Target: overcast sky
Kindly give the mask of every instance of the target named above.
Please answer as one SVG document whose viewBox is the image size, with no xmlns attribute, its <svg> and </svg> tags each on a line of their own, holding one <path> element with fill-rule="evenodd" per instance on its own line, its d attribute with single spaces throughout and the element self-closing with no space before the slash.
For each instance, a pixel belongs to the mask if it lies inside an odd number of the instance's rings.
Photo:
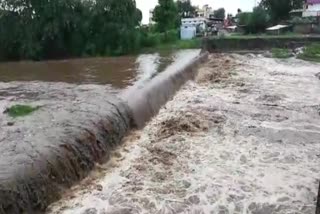
<svg viewBox="0 0 320 214">
<path fill-rule="evenodd" d="M 214 8 L 215 9 L 222 7 L 224 7 L 228 13 L 236 14 L 238 8 L 241 8 L 243 12 L 244 11 L 251 11 L 254 6 L 256 0 L 191 0 L 193 5 L 197 5 L 201 7 L 206 4 L 208 4 Z M 158 1 L 159 0 L 136 0 L 137 6 L 143 13 L 143 24 L 147 24 L 149 20 L 149 10 L 153 8 L 154 8 Z"/>
</svg>

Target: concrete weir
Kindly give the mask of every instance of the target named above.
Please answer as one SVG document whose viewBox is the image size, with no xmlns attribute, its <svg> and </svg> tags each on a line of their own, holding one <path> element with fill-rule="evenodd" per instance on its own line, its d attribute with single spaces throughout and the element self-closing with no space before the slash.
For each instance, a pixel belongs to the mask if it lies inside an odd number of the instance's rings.
<svg viewBox="0 0 320 214">
<path fill-rule="evenodd" d="M 118 97 L 111 95 L 102 100 L 98 97 L 89 97 L 87 102 L 82 102 L 75 104 L 71 102 L 64 107 L 48 106 L 43 110 L 37 111 L 37 118 L 21 122 L 23 126 L 16 125 L 16 131 L 14 135 L 8 134 L 1 135 L 0 157 L 0 213 L 43 213 L 49 204 L 60 198 L 62 192 L 88 175 L 96 163 L 107 161 L 111 151 L 120 144 L 123 137 L 133 128 L 141 128 L 150 118 L 156 114 L 162 105 L 166 103 L 183 84 L 194 76 L 196 66 L 207 58 L 208 53 L 203 53 L 179 68 L 171 68 L 157 76 L 142 88 L 130 88 Z"/>
</svg>

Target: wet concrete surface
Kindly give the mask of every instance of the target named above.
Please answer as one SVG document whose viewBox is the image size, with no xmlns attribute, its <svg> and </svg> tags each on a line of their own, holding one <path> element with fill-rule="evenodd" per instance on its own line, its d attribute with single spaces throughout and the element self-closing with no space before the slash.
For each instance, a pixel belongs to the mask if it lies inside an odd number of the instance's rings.
<svg viewBox="0 0 320 214">
<path fill-rule="evenodd" d="M 95 171 L 81 183 L 65 194 L 62 200 L 52 205 L 46 213 L 81 213 L 120 214 L 147 213 L 196 213 L 225 214 L 229 213 L 266 214 L 314 214 L 319 182 L 320 150 L 320 82 L 316 75 L 319 70 L 319 64 L 306 62 L 295 59 L 277 60 L 255 55 L 231 55 L 211 55 L 208 62 L 200 68 L 196 81 L 190 81 L 178 93 L 143 130 L 132 133 L 125 141 L 124 145 L 114 153 L 109 163 L 97 165 Z"/>
</svg>

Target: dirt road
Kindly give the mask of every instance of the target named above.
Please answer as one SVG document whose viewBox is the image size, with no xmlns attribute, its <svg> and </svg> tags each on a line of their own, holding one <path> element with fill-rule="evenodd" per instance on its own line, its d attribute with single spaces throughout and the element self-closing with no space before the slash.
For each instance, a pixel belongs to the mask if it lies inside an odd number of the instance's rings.
<svg viewBox="0 0 320 214">
<path fill-rule="evenodd" d="M 294 59 L 284 60 L 271 59 L 253 55 L 211 55 L 208 62 L 201 67 L 196 81 L 188 82 L 178 93 L 143 130 L 132 133 L 108 164 L 97 166 L 96 170 L 91 176 L 65 195 L 63 199 L 51 207 L 48 213 L 99 213 L 107 214 L 152 213 L 166 214 L 175 213 L 197 213 L 220 214 L 234 213 L 253 214 L 273 214 L 314 213 L 320 175 L 320 86 L 319 65 Z"/>
</svg>

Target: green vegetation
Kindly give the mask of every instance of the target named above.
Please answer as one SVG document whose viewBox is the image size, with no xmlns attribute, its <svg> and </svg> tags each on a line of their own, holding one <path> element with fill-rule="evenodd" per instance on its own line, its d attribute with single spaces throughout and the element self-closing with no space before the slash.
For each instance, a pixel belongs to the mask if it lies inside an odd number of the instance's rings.
<svg viewBox="0 0 320 214">
<path fill-rule="evenodd" d="M 0 2 L 0 44 L 0 59 L 5 60 L 33 59 L 56 58 L 75 56 L 100 55 L 117 55 L 129 53 L 139 49 L 140 43 L 140 37 L 139 30 L 135 27 L 139 26 L 143 14 L 136 7 L 135 1 L 131 0 L 98 0 L 94 1 L 72 0 L 5 0 Z"/>
<path fill-rule="evenodd" d="M 274 58 L 290 58 L 290 53 L 288 49 L 283 49 L 275 48 L 271 50 L 272 56 Z"/>
<path fill-rule="evenodd" d="M 192 40 L 177 40 L 176 42 L 164 44 L 160 44 L 160 45 L 155 47 L 156 50 L 163 50 L 186 49 L 197 49 L 201 48 L 201 39 L 194 39 Z"/>
<path fill-rule="evenodd" d="M 52 58 L 59 58 L 89 56 L 120 55 L 136 53 L 146 48 L 156 47 L 176 43 L 179 38 L 177 30 L 180 25 L 180 17 L 193 16 L 195 13 L 195 7 L 191 5 L 190 1 L 158 0 L 158 4 L 154 10 L 154 21 L 157 23 L 153 26 L 145 27 L 141 26 L 142 12 L 136 8 L 136 4 L 134 0 L 98 0 L 94 1 L 84 0 L 4 0 L 0 2 L 0 19 L 0 60 L 14 60 L 29 59 L 38 60 Z"/>
<path fill-rule="evenodd" d="M 17 117 L 21 117 L 26 116 L 32 113 L 40 108 L 38 105 L 38 107 L 34 107 L 26 105 L 15 105 L 8 108 L 6 109 L 4 113 L 8 114 L 10 116 L 15 118 Z"/>
<path fill-rule="evenodd" d="M 254 8 L 252 13 L 243 13 L 239 14 L 239 24 L 242 25 L 246 34 L 254 34 L 264 32 L 267 26 L 268 26 L 269 18 L 269 17 L 266 10 L 264 8 L 260 7 L 255 7 L 257 8 Z"/>
<path fill-rule="evenodd" d="M 278 24 L 278 22 L 284 20 L 288 19 L 290 14 L 289 14 L 291 10 L 295 9 L 299 9 L 303 8 L 303 6 L 304 0 L 263 0 L 260 2 L 260 6 L 264 8 L 267 12 L 270 17 L 272 23 L 274 24 Z"/>
<path fill-rule="evenodd" d="M 215 10 L 213 15 L 214 15 L 215 18 L 225 19 L 226 18 L 225 9 L 224 8 L 220 8 L 216 10 Z"/>
<path fill-rule="evenodd" d="M 277 24 L 281 21 L 289 19 L 290 15 L 290 11 L 297 9 L 301 9 L 305 0 L 261 0 L 259 5 L 253 9 L 253 13 L 247 12 L 242 13 L 241 10 L 238 10 L 239 25 L 244 29 L 245 34 L 254 34 L 261 33 L 265 31 L 266 27 L 271 26 Z M 297 21 L 299 20 L 294 20 Z"/>
<path fill-rule="evenodd" d="M 303 53 L 299 54 L 298 58 L 309 61 L 320 62 L 320 45 L 319 43 L 316 43 L 306 46 Z"/>
<path fill-rule="evenodd" d="M 202 46 L 202 40 L 199 38 L 195 38 L 197 39 L 189 40 L 176 40 L 175 42 L 165 43 L 161 43 L 155 46 L 148 48 L 144 48 L 143 51 L 148 53 L 151 52 L 163 52 L 180 49 L 200 49 Z"/>
<path fill-rule="evenodd" d="M 260 34 L 248 34 L 244 35 L 242 34 L 238 34 L 236 33 L 229 36 L 224 37 L 224 39 L 237 39 L 239 40 L 244 39 L 242 40 L 249 39 L 269 39 L 286 38 L 288 39 L 293 38 L 291 39 L 298 38 L 302 38 L 306 36 L 302 34 L 298 34 L 289 32 L 289 33 L 277 35 L 269 35 L 264 33 Z M 219 39 L 219 37 L 217 36 L 215 37 L 211 37 L 214 39 Z"/>
<path fill-rule="evenodd" d="M 154 16 L 153 18 L 156 23 L 156 28 L 158 32 L 166 32 L 166 31 L 174 29 L 176 27 L 178 16 L 178 9 L 176 3 L 172 0 L 158 0 L 158 5 L 155 7 L 154 12 Z"/>
<path fill-rule="evenodd" d="M 181 17 L 182 18 L 187 18 L 194 17 L 196 14 L 196 7 L 192 6 L 191 2 L 190 0 L 186 0 L 184 1 L 177 1 L 177 6 L 179 14 Z"/>
</svg>

